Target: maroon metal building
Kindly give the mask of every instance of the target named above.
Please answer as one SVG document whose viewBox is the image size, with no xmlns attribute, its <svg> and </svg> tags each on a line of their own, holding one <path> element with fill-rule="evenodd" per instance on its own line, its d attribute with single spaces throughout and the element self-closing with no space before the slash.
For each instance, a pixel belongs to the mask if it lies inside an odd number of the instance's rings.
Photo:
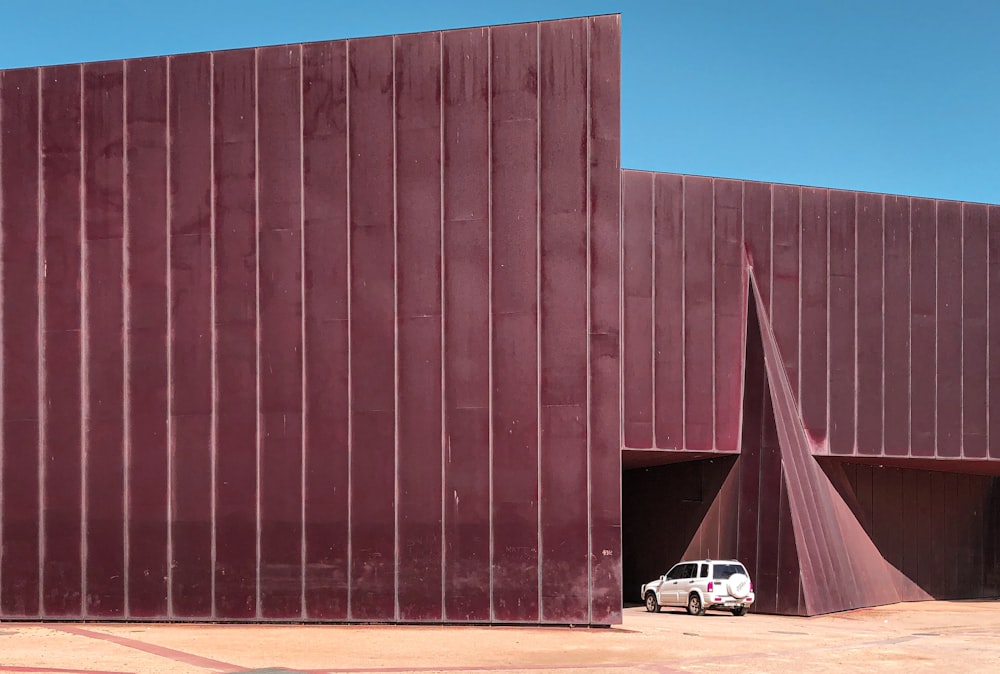
<svg viewBox="0 0 1000 674">
<path fill-rule="evenodd" d="M 998 373 L 988 353 L 998 313 L 999 208 L 619 170 L 620 29 L 617 15 L 541 23 L 0 72 L 0 619 L 392 621 L 607 624 L 620 621 L 622 601 L 683 554 L 741 557 L 751 568 L 764 612 L 815 613 L 913 598 L 996 594 L 1000 535 L 1000 409 L 988 393 Z"/>
</svg>

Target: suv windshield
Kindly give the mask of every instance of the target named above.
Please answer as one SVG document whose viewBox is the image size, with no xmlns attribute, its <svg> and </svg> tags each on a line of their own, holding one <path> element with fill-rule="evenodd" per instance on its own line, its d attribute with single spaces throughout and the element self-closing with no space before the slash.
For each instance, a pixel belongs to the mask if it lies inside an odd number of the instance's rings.
<svg viewBox="0 0 1000 674">
<path fill-rule="evenodd" d="M 739 564 L 715 564 L 713 571 L 713 578 L 716 580 L 723 580 L 727 579 L 734 574 L 746 574 L 745 569 Z"/>
</svg>

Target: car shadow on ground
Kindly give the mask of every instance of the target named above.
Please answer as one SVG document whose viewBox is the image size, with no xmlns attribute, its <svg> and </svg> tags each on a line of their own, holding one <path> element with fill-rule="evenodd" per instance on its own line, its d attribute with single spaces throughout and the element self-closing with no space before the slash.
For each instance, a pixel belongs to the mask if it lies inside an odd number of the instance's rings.
<svg viewBox="0 0 1000 674">
<path fill-rule="evenodd" d="M 709 609 L 701 616 L 691 616 L 692 618 L 699 617 L 712 617 L 716 618 L 721 617 L 727 617 L 731 618 L 735 617 L 729 610 L 713 610 Z M 661 607 L 659 613 L 663 614 L 684 615 L 689 615 L 684 607 Z M 644 604 L 636 602 L 625 602 L 622 609 L 632 609 L 637 611 L 646 612 Z"/>
</svg>

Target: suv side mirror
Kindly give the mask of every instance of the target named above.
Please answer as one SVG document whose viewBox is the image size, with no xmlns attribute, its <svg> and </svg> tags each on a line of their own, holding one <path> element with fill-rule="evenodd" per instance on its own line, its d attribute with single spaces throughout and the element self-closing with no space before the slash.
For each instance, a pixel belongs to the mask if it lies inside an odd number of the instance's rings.
<svg viewBox="0 0 1000 674">
<path fill-rule="evenodd" d="M 661 581 L 665 581 L 667 578 L 667 576 L 665 575 L 661 575 L 660 579 Z"/>
</svg>

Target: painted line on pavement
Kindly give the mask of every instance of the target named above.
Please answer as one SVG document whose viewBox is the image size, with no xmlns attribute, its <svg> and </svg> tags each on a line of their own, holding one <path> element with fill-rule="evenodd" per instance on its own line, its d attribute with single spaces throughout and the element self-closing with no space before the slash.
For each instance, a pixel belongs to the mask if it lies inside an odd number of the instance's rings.
<svg viewBox="0 0 1000 674">
<path fill-rule="evenodd" d="M 216 671 L 238 671 L 246 669 L 233 664 L 204 657 L 178 650 L 111 634 L 94 631 L 68 625 L 51 625 L 53 629 L 80 636 L 114 643 L 131 649 L 138 650 L 160 657 L 185 664 Z"/>
</svg>

